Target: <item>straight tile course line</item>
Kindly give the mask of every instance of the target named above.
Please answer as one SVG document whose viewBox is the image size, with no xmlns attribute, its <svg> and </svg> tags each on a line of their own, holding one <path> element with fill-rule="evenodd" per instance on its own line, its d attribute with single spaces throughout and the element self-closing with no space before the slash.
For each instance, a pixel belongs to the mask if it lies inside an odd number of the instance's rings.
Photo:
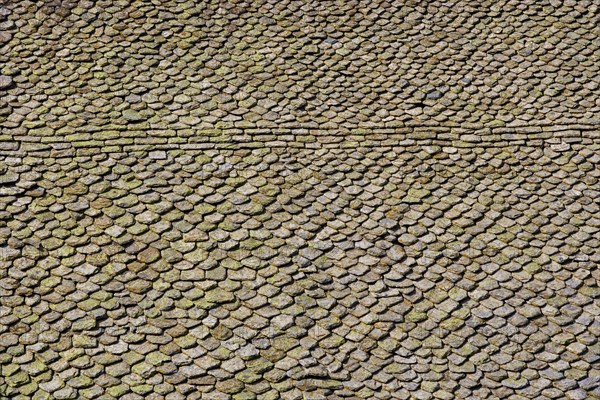
<svg viewBox="0 0 600 400">
<path fill-rule="evenodd" d="M 385 128 L 357 129 L 346 132 L 335 129 L 236 129 L 210 130 L 160 130 L 144 129 L 125 131 L 108 130 L 94 133 L 84 132 L 61 137 L 27 135 L 10 137 L 5 135 L 0 137 L 0 154 L 9 156 L 46 153 L 51 156 L 79 154 L 86 151 L 115 152 L 141 151 L 154 149 L 167 150 L 192 150 L 279 147 L 312 148 L 350 148 L 359 146 L 368 147 L 403 145 L 431 145 L 461 147 L 501 147 L 511 145 L 550 145 L 562 147 L 575 143 L 586 144 L 600 143 L 600 128 L 588 126 L 554 126 L 551 130 L 533 126 L 529 127 L 474 130 L 418 127 L 393 129 Z"/>
</svg>

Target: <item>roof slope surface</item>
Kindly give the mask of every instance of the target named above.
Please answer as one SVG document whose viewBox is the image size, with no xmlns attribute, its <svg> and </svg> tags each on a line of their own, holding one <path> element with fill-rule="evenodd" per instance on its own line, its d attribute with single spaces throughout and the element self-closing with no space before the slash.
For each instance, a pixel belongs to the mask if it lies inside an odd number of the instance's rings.
<svg viewBox="0 0 600 400">
<path fill-rule="evenodd" d="M 108 126 L 146 121 L 150 127 L 193 128 L 228 127 L 391 127 L 415 124 L 462 126 L 501 126 L 570 123 L 598 124 L 599 46 L 600 29 L 598 3 L 593 1 L 405 1 L 200 1 L 21 1 L 10 5 L 9 20 L 3 23 L 2 73 L 13 75 L 15 86 L 3 100 L 5 113 L 11 113 L 5 132 L 11 134 L 35 128 L 45 135 L 70 133 L 80 127 L 104 129 Z"/>
<path fill-rule="evenodd" d="M 83 399 L 112 400 L 488 399 L 583 400 L 600 398 L 600 256 L 599 1 L 308 1 L 68 0 L 0 1 L 0 400 Z"/>
</svg>

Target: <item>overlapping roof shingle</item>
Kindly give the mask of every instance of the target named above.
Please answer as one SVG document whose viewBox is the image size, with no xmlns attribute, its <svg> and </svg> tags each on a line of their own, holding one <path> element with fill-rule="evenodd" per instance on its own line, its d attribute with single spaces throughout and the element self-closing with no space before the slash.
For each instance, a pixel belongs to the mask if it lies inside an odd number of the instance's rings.
<svg viewBox="0 0 600 400">
<path fill-rule="evenodd" d="M 599 4 L 595 1 L 286 1 L 82 0 L 0 1 L 0 399 L 166 399 L 559 399 L 582 400 L 600 398 L 599 302 L 600 158 L 598 71 Z"/>
</svg>

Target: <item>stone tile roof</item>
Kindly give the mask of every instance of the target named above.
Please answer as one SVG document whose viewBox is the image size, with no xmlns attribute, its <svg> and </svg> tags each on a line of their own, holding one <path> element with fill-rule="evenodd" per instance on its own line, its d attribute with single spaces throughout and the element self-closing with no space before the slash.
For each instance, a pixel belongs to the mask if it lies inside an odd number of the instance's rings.
<svg viewBox="0 0 600 400">
<path fill-rule="evenodd" d="M 598 124 L 599 46 L 600 27 L 597 1 L 425 1 L 251 1 L 72 1 L 19 1 L 9 6 L 10 16 L 1 27 L 4 50 L 1 57 L 3 74 L 12 76 L 15 86 L 3 100 L 5 113 L 12 113 L 6 134 L 18 134 L 33 129 L 43 129 L 46 135 L 65 136 L 83 126 L 104 128 L 114 124 L 145 123 L 150 127 L 178 129 L 194 128 L 310 127 L 315 128 L 390 127 L 428 123 L 452 126 L 500 126 L 569 123 Z"/>
<path fill-rule="evenodd" d="M 352 149 L 282 149 L 178 151 L 54 158 L 5 159 L 0 190 L 2 254 L 0 360 L 5 383 L 0 388 L 10 399 L 37 395 L 48 398 L 230 398 L 477 398 L 589 398 L 598 395 L 598 273 L 599 253 L 598 152 L 578 144 L 564 152 L 529 146 L 481 149 L 404 146 L 359 147 Z"/>
<path fill-rule="evenodd" d="M 267 399 L 558 399 L 581 400 L 600 398 L 600 251 L 600 143 L 598 82 L 599 4 L 595 1 L 403 1 L 199 1 L 179 0 L 0 1 L 0 399 L 96 399 L 100 400 Z"/>
</svg>

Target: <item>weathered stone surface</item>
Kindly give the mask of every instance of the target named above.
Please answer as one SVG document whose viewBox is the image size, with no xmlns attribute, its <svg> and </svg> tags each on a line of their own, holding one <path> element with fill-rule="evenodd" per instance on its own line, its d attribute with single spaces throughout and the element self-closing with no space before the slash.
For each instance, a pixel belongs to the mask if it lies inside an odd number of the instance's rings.
<svg viewBox="0 0 600 400">
<path fill-rule="evenodd" d="M 0 41 L 5 47 L 0 88 L 14 88 L 25 107 L 1 107 L 0 118 L 8 117 L 3 134 L 21 136 L 23 130 L 48 130 L 60 139 L 84 128 L 91 133 L 124 132 L 102 146 L 175 144 L 174 137 L 188 138 L 201 128 L 214 144 L 231 139 L 221 129 L 268 129 L 257 133 L 266 142 L 281 145 L 276 128 L 296 128 L 292 134 L 311 142 L 306 128 L 342 129 L 389 128 L 419 125 L 424 128 L 410 137 L 426 139 L 437 135 L 436 129 L 457 127 L 478 132 L 462 132 L 469 143 L 476 143 L 499 127 L 497 141 L 550 131 L 558 124 L 564 132 L 581 125 L 598 128 L 596 55 L 598 51 L 596 6 L 593 2 L 527 3 L 511 0 L 501 6 L 492 0 L 452 7 L 436 1 L 424 8 L 420 3 L 374 0 L 321 5 L 305 0 L 296 7 L 279 8 L 275 0 L 261 0 L 250 5 L 223 7 L 219 2 L 199 5 L 189 1 L 165 0 L 164 4 L 103 3 L 9 2 L 10 13 L 0 24 Z M 57 96 L 57 111 L 49 121 L 40 117 L 46 114 L 47 96 Z M 323 139 L 333 143 L 346 142 L 338 133 Z M 94 146 L 94 141 L 78 140 L 78 146 Z M 552 143 L 567 150 L 571 143 Z M 583 135 L 579 132 L 570 139 L 580 141 Z M 95 69 L 85 64 L 102 61 Z M 146 23 L 144 34 L 134 32 Z M 231 34 L 233 20 L 238 34 Z M 48 54 L 37 51 L 41 48 L 49 49 Z M 46 35 L 54 29 L 56 37 Z"/>
<path fill-rule="evenodd" d="M 144 120 L 145 119 L 138 111 L 132 110 L 124 110 L 123 112 L 123 116 L 127 121 L 132 122 L 139 122 Z"/>
<path fill-rule="evenodd" d="M 13 80 L 11 76 L 4 75 L 0 75 L 0 90 L 2 90 L 10 88 L 13 84 Z"/>
<path fill-rule="evenodd" d="M 598 309 L 600 135 L 598 115 L 597 6 L 588 2 L 471 2 L 296 1 L 210 2 L 162 0 L 154 1 L 0 1 L 0 193 L 0 399 L 369 399 L 586 399 L 599 397 Z"/>
<path fill-rule="evenodd" d="M 261 397 L 264 389 L 278 399 L 294 391 L 340 396 L 369 382 L 378 382 L 379 391 L 392 397 L 399 391 L 424 398 L 451 383 L 465 396 L 506 396 L 507 392 L 537 399 L 539 387 L 553 387 L 555 397 L 587 398 L 598 386 L 588 367 L 598 360 L 587 350 L 595 345 L 594 321 L 599 311 L 592 305 L 599 292 L 595 271 L 599 209 L 595 196 L 599 170 L 577 167 L 598 159 L 596 146 L 575 145 L 566 155 L 544 147 L 456 149 L 453 160 L 419 156 L 400 144 L 392 149 L 369 148 L 309 150 L 291 148 L 186 152 L 92 155 L 65 162 L 54 159 L 1 160 L 5 188 L 28 182 L 48 189 L 37 197 L 2 195 L 0 209 L 12 218 L 0 219 L 5 270 L 0 296 L 6 328 L 0 338 L 3 379 L 20 395 L 76 398 L 90 395 L 141 398 L 171 393 Z M 134 176 L 141 181 L 133 190 L 122 185 Z M 245 205 L 254 203 L 265 206 L 260 214 Z M 157 186 L 154 177 L 168 183 Z"/>
</svg>

